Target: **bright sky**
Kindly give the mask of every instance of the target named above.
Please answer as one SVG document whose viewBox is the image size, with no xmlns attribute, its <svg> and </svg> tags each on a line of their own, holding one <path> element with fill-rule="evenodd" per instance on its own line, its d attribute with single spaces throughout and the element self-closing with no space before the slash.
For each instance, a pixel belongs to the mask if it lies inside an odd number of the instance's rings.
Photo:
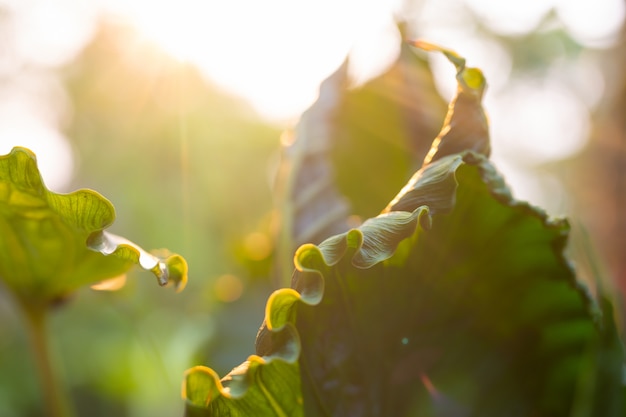
<svg viewBox="0 0 626 417">
<path fill-rule="evenodd" d="M 140 31 L 178 59 L 189 61 L 200 67 L 208 77 L 228 90 L 249 100 L 262 116 L 275 120 L 294 119 L 315 100 L 319 83 L 342 63 L 348 51 L 354 46 L 370 45 L 369 54 L 359 56 L 361 63 L 357 77 L 362 78 L 381 70 L 388 64 L 398 50 L 398 36 L 395 31 L 393 17 L 394 1 L 322 0 L 311 1 L 285 0 L 231 0 L 223 2 L 188 0 L 154 2 L 150 0 L 138 0 L 131 2 L 120 0 L 108 0 L 108 8 L 127 17 Z"/>
<path fill-rule="evenodd" d="M 264 0 L 201 1 L 197 0 L 0 0 L 0 6 L 11 11 L 11 24 L 0 26 L 0 39 L 11 40 L 11 46 L 0 50 L 0 76 L 20 81 L 0 91 L 0 154 L 5 154 L 15 145 L 29 146 L 38 154 L 42 170 L 50 188 L 62 190 L 72 176 L 72 153 L 61 132 L 68 116 L 68 102 L 52 71 L 76 55 L 95 32 L 97 19 L 104 15 L 133 25 L 147 38 L 178 59 L 195 64 L 214 82 L 249 101 L 263 117 L 286 124 L 295 122 L 298 115 L 315 100 L 319 83 L 335 69 L 351 50 L 352 76 L 362 82 L 385 69 L 397 55 L 398 35 L 394 28 L 393 15 L 400 10 L 400 0 Z M 489 83 L 486 106 L 492 117 L 495 156 L 504 159 L 521 153 L 538 162 L 553 160 L 570 155 L 584 146 L 589 125 L 588 110 L 596 104 L 603 87 L 602 75 L 592 55 L 583 54 L 578 62 L 558 67 L 542 82 L 511 78 L 511 58 L 506 49 L 495 40 L 477 34 L 469 10 L 494 32 L 506 35 L 519 35 L 533 31 L 552 8 L 560 23 L 580 42 L 591 49 L 611 46 L 624 20 L 625 8 L 623 0 L 534 0 L 512 4 L 498 0 L 416 0 L 413 7 L 401 9 L 404 17 L 412 16 L 419 31 L 413 34 L 454 49 L 468 58 L 468 64 L 484 69 Z M 449 96 L 454 85 L 451 65 L 434 55 L 432 59 L 440 91 Z"/>
</svg>

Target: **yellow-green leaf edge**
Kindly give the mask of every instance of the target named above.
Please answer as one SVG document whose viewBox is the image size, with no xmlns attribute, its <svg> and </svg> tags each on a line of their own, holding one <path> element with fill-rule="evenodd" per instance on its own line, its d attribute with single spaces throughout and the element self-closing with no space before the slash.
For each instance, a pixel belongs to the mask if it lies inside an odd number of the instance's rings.
<svg viewBox="0 0 626 417">
<path fill-rule="evenodd" d="M 313 306 L 321 303 L 324 293 L 324 277 L 328 270 L 345 258 L 349 258 L 354 267 L 365 269 L 383 261 L 394 262 L 404 255 L 397 249 L 401 242 L 429 229 L 433 221 L 433 215 L 447 213 L 455 207 L 458 169 L 465 164 L 478 169 L 483 181 L 489 188 L 494 198 L 504 205 L 517 206 L 531 215 L 541 219 L 545 227 L 557 229 L 566 234 L 569 227 L 566 220 L 551 218 L 543 210 L 514 199 L 502 178 L 487 158 L 471 151 L 444 157 L 422 168 L 399 194 L 380 215 L 345 233 L 331 237 L 318 245 L 304 244 L 295 252 L 294 263 L 298 277 L 295 288 L 284 288 L 274 291 L 267 300 L 265 311 L 265 319 L 257 337 L 257 354 L 250 356 L 246 362 L 221 379 L 215 371 L 205 366 L 196 366 L 186 372 L 181 395 L 186 401 L 187 415 L 221 415 L 223 409 L 233 416 L 246 415 L 242 410 L 246 409 L 252 401 L 247 401 L 248 390 L 264 366 L 268 368 L 278 363 L 290 366 L 293 372 L 299 374 L 300 339 L 295 326 L 297 302 Z M 584 286 L 575 281 L 571 283 L 588 302 L 590 311 L 597 311 L 594 301 Z M 236 394 L 227 384 L 233 379 L 233 375 L 249 382 L 237 386 Z M 566 265 L 562 247 L 554 251 Z"/>
<path fill-rule="evenodd" d="M 94 190 L 82 189 L 66 194 L 55 193 L 46 188 L 37 164 L 36 155 L 29 149 L 15 146 L 9 154 L 0 156 L 0 227 L 4 243 L 0 242 L 0 277 L 18 298 L 29 303 L 45 304 L 64 296 L 82 285 L 90 284 L 120 275 L 136 264 L 156 275 L 161 286 L 173 282 L 178 292 L 186 286 L 188 268 L 185 259 L 179 255 L 173 254 L 163 259 L 148 253 L 132 242 L 103 231 L 115 221 L 115 209 L 111 202 Z M 31 249 L 37 246 L 28 241 L 29 233 L 39 236 L 58 251 L 68 244 L 67 253 L 73 258 L 60 264 L 63 268 L 56 270 L 47 265 L 37 265 L 38 261 L 45 261 L 45 248 Z M 15 230 L 20 226 L 32 229 L 25 232 Z M 17 270 L 27 271 L 20 275 Z"/>
</svg>

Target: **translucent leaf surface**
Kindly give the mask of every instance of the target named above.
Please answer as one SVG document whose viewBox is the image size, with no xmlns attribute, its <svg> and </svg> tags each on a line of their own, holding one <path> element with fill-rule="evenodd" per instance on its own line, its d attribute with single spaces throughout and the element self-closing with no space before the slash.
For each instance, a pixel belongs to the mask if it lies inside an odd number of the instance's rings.
<svg viewBox="0 0 626 417">
<path fill-rule="evenodd" d="M 319 243 L 329 236 L 344 232 L 364 219 L 376 215 L 415 170 L 419 168 L 437 132 L 445 105 L 436 93 L 431 75 L 427 70 L 426 61 L 417 57 L 404 42 L 399 57 L 386 72 L 362 85 L 351 89 L 348 69 L 351 63 L 346 62 L 322 83 L 318 100 L 302 116 L 292 135 L 285 135 L 277 181 L 277 200 L 282 224 L 278 241 L 278 262 L 283 275 L 281 286 L 288 285 L 291 273 L 293 252 L 303 243 Z"/>
<path fill-rule="evenodd" d="M 624 411 L 623 356 L 609 305 L 604 298 L 598 307 L 580 284 L 564 255 L 569 229 L 567 220 L 550 218 L 543 210 L 515 200 L 489 158 L 489 136 L 480 101 L 485 83 L 475 72 L 465 73 L 464 60 L 448 51 L 431 45 L 427 48 L 443 51 L 457 67 L 460 86 L 442 130 L 426 158 L 424 165 L 379 216 L 369 219 L 359 227 L 314 244 L 304 244 L 297 250 L 291 288 L 277 290 L 268 299 L 264 323 L 257 336 L 255 357 L 220 380 L 209 368 L 195 367 L 187 373 L 185 391 L 188 415 L 215 416 L 242 415 L 242 405 L 268 404 L 280 397 L 281 410 L 290 409 L 293 416 L 417 416 L 422 417 L 505 416 L 562 417 L 622 416 Z M 275 407 L 261 406 L 251 416 L 280 416 Z M 223 384 L 237 379 L 248 383 L 236 386 L 237 397 Z M 462 104 L 458 99 L 466 93 L 475 98 Z M 267 373 L 250 370 L 252 362 Z M 277 370 L 274 363 L 286 366 Z"/>
<path fill-rule="evenodd" d="M 296 349 L 300 359 L 279 370 L 259 362 L 269 370 L 258 380 L 266 387 L 292 377 L 290 387 L 301 386 L 301 392 L 270 392 L 284 401 L 290 395 L 293 406 L 301 404 L 303 415 L 318 416 L 447 416 L 472 415 L 569 416 L 585 388 L 578 381 L 609 369 L 621 369 L 621 350 L 603 359 L 612 363 L 605 367 L 593 367 L 604 337 L 615 330 L 599 325 L 593 302 L 577 282 L 563 255 L 569 226 L 566 221 L 552 219 L 538 209 L 512 199 L 501 179 L 486 158 L 470 152 L 441 158 L 418 173 L 412 186 L 395 200 L 404 204 L 404 196 L 423 195 L 414 211 L 391 211 L 369 220 L 360 227 L 315 245 L 303 245 L 297 252 L 293 289 L 277 290 L 268 301 L 266 321 L 257 338 L 257 354 L 272 360 Z M 262 388 L 252 383 L 236 401 L 220 387 L 217 377 L 205 368 L 190 370 L 189 379 L 199 372 L 213 379 L 210 399 L 188 379 L 188 396 L 199 415 L 230 415 L 226 411 L 245 400 L 254 403 Z M 434 197 L 433 215 L 429 215 L 429 195 Z M 443 200 L 439 187 L 452 194 Z M 277 415 L 268 410 L 254 415 Z M 614 379 L 610 386 L 621 388 Z"/>
<path fill-rule="evenodd" d="M 590 301 L 577 284 L 562 255 L 567 229 L 567 222 L 550 220 L 541 212 L 525 204 L 517 203 L 489 186 L 501 182 L 487 161 L 473 154 L 448 156 L 437 161 L 459 183 L 454 205 L 447 214 L 434 214 L 430 231 L 407 222 L 390 236 L 390 228 L 384 223 L 391 215 L 408 212 L 390 212 L 372 220 L 367 230 L 359 230 L 363 235 L 362 243 L 345 235 L 348 249 L 340 260 L 326 256 L 328 241 L 316 247 L 308 247 L 298 254 L 300 266 L 294 281 L 313 283 L 315 274 L 324 282 L 324 298 L 317 306 L 297 305 L 296 320 L 303 348 L 300 362 L 303 376 L 303 395 L 307 415 L 397 415 L 438 416 L 448 407 L 465 411 L 463 415 L 568 415 L 587 359 L 586 352 L 590 342 L 598 337 Z M 370 255 L 368 240 L 377 242 L 375 256 Z M 379 260 L 374 264 L 362 262 L 365 256 Z M 416 207 L 411 216 L 416 217 L 425 208 Z M 412 235 L 400 241 L 409 229 Z"/>
<path fill-rule="evenodd" d="M 27 149 L 15 147 L 9 155 L 0 156 L 0 278 L 24 303 L 45 305 L 82 286 L 118 276 L 136 264 L 156 274 L 162 286 L 172 281 L 181 290 L 186 282 L 187 266 L 183 258 L 177 255 L 162 259 L 149 254 L 131 242 L 103 231 L 112 224 L 115 218 L 114 206 L 105 198 L 93 190 L 80 190 L 67 194 L 58 194 L 46 189 L 37 166 L 35 155 Z"/>
</svg>

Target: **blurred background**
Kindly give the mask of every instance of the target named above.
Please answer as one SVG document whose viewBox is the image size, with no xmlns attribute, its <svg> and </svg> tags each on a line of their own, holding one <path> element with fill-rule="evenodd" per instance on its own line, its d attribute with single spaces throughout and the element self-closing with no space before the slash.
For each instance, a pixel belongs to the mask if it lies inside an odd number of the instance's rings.
<svg viewBox="0 0 626 417">
<path fill-rule="evenodd" d="M 50 338 L 59 368 L 80 415 L 138 417 L 183 414 L 180 388 L 184 370 L 194 365 L 207 364 L 223 375 L 253 352 L 256 332 L 263 318 L 265 300 L 275 287 L 272 279 L 276 215 L 273 193 L 282 137 L 297 124 L 300 114 L 317 99 L 319 85 L 348 58 L 349 83 L 354 92 L 380 94 L 380 79 L 394 86 L 386 100 L 406 102 L 403 86 L 390 82 L 404 37 L 425 39 L 454 49 L 484 71 L 490 86 L 484 101 L 492 123 L 493 159 L 519 198 L 544 207 L 550 214 L 570 216 L 574 232 L 572 251 L 585 279 L 596 266 L 621 295 L 626 291 L 626 156 L 626 33 L 623 28 L 626 9 L 624 0 L 548 0 L 511 3 L 494 0 L 335 1 L 237 0 L 227 2 L 122 0 L 0 0 L 0 154 L 7 154 L 13 146 L 26 146 L 36 153 L 47 187 L 58 192 L 91 187 L 110 199 L 118 210 L 113 230 L 148 249 L 165 247 L 186 257 L 190 267 L 188 288 L 179 294 L 158 287 L 149 273 L 131 272 L 127 285 L 117 292 L 81 290 L 53 313 Z M 41 416 L 40 397 L 22 320 L 4 289 L 0 294 L 0 416 Z M 409 105 L 434 138 L 455 87 L 454 68 L 441 57 L 418 54 L 422 64 L 433 72 L 416 71 L 428 92 Z M 374 100 L 366 115 L 359 113 L 359 95 L 354 96 L 352 124 L 373 116 L 388 128 L 384 105 Z"/>
</svg>

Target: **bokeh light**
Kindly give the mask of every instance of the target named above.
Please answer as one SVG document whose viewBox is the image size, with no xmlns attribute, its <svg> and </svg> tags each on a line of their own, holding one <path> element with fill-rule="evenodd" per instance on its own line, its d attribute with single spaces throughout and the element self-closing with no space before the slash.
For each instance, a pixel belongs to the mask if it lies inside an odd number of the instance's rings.
<svg viewBox="0 0 626 417">
<path fill-rule="evenodd" d="M 259 261 L 265 259 L 270 255 L 273 248 L 272 239 L 267 234 L 259 232 L 252 232 L 245 237 L 243 244 L 244 249 L 248 258 L 254 261 Z"/>
<path fill-rule="evenodd" d="M 226 274 L 221 276 L 215 281 L 215 285 L 214 289 L 216 298 L 222 302 L 232 302 L 238 300 L 242 296 L 244 289 L 244 285 L 240 278 L 234 275 L 230 274 Z"/>
<path fill-rule="evenodd" d="M 527 160 L 533 165 L 571 157 L 586 146 L 590 129 L 590 119 L 589 110 L 582 101 L 568 90 L 555 83 L 530 81 L 518 81 L 510 85 L 507 96 L 502 97 L 492 107 L 492 129 L 494 137 L 499 138 L 498 145 L 504 148 L 504 152 L 510 152 L 509 156 Z"/>
<path fill-rule="evenodd" d="M 479 17 L 479 22 L 489 27 L 489 29 L 496 33 L 509 36 L 522 35 L 530 32 L 536 29 L 540 24 L 545 15 L 549 12 L 553 5 L 550 1 L 534 0 L 513 4 L 496 0 L 466 0 L 465 2 L 470 9 Z"/>
<path fill-rule="evenodd" d="M 620 0 L 604 0 L 600 2 L 594 2 L 582 0 L 555 0 L 555 9 L 560 20 L 573 37 L 584 45 L 592 47 L 608 47 L 616 42 L 624 21 L 626 14 L 626 4 Z"/>
</svg>

